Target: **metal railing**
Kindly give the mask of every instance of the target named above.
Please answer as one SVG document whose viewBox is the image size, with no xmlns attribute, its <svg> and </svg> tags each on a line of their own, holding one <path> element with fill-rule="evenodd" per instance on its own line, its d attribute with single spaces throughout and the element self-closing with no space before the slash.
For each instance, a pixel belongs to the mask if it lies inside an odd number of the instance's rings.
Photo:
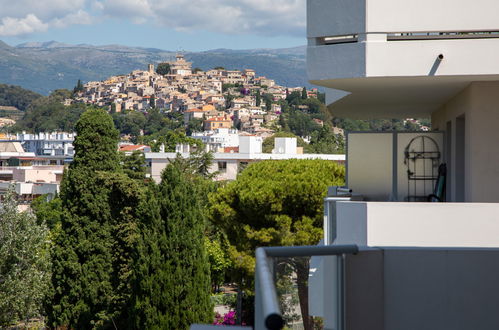
<svg viewBox="0 0 499 330">
<path fill-rule="evenodd" d="M 339 256 L 335 276 L 337 279 L 337 289 L 335 293 L 337 297 L 336 325 L 335 329 L 342 330 L 344 329 L 344 258 L 344 254 L 356 254 L 359 250 L 357 245 L 343 245 L 339 246 L 304 246 L 282 247 L 261 247 L 256 250 L 255 294 L 255 330 L 266 329 L 274 330 L 283 328 L 285 324 L 285 320 L 281 311 L 275 283 L 275 272 L 273 258 L 287 258 L 321 256 Z"/>
</svg>

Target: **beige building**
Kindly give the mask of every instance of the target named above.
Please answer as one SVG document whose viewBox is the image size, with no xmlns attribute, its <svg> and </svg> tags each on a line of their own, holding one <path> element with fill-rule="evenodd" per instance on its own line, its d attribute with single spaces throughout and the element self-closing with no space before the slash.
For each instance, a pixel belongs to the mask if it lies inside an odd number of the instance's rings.
<svg viewBox="0 0 499 330">
<path fill-rule="evenodd" d="M 212 118 L 206 119 L 203 123 L 204 130 L 211 131 L 221 128 L 231 128 L 232 126 L 232 121 L 230 118 L 224 117 L 214 117 Z"/>
</svg>

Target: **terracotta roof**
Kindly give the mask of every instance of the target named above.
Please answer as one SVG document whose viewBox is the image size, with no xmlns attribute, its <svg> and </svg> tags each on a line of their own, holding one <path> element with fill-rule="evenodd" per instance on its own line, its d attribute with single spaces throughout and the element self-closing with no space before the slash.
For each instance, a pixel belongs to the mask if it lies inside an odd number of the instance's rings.
<svg viewBox="0 0 499 330">
<path fill-rule="evenodd" d="M 150 147 L 146 145 L 122 145 L 119 150 L 122 151 L 136 151 L 136 150 L 140 151 Z"/>
<path fill-rule="evenodd" d="M 224 147 L 224 153 L 238 153 L 239 151 L 239 147 Z"/>
</svg>

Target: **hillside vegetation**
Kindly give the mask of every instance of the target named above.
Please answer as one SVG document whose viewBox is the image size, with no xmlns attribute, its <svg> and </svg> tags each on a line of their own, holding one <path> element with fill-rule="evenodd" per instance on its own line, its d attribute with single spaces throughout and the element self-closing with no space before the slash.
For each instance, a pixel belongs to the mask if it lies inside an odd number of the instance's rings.
<svg viewBox="0 0 499 330">
<path fill-rule="evenodd" d="M 24 111 L 33 101 L 43 96 L 39 94 L 30 90 L 25 89 L 21 87 L 3 84 L 0 84 L 0 106 L 11 106 L 15 107 L 20 110 Z"/>
</svg>

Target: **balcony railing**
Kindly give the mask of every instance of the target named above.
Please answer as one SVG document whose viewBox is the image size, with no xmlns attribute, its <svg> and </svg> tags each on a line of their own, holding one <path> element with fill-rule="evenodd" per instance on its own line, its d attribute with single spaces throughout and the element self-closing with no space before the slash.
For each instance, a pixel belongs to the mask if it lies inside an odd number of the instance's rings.
<svg viewBox="0 0 499 330">
<path fill-rule="evenodd" d="M 309 275 L 313 271 L 310 266 L 310 257 L 331 256 L 333 273 L 323 273 L 324 283 L 334 292 L 328 292 L 331 303 L 320 307 L 329 309 L 322 312 L 323 319 L 316 322 L 324 322 L 324 328 L 339 330 L 344 330 L 344 289 L 345 285 L 344 270 L 344 258 L 346 254 L 355 254 L 359 251 L 356 245 L 340 245 L 336 246 L 306 246 L 284 247 L 266 247 L 258 248 L 256 252 L 255 297 L 255 329 L 281 329 L 285 326 L 292 328 L 310 328 L 309 318 L 302 317 L 311 315 L 311 304 L 316 297 L 308 297 L 309 287 L 308 289 Z M 303 327 L 306 321 L 309 327 Z M 325 316 L 334 315 L 332 319 Z"/>
</svg>

